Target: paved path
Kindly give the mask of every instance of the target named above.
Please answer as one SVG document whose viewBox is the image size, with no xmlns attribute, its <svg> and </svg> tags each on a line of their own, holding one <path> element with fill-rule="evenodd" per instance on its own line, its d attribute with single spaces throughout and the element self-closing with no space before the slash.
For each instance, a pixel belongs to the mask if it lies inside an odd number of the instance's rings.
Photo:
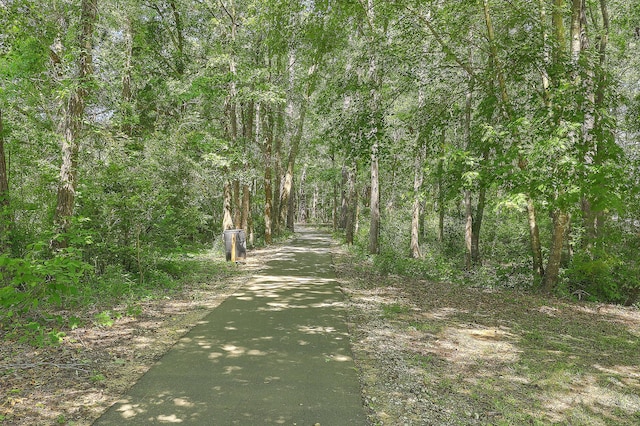
<svg viewBox="0 0 640 426">
<path fill-rule="evenodd" d="M 234 425 L 257 425 L 264 424 L 336 426 L 368 424 L 361 401 L 359 384 L 351 354 L 343 307 L 343 298 L 330 265 L 329 236 L 310 229 L 303 229 L 293 241 L 281 249 L 267 265 L 233 295 L 208 315 L 159 360 L 123 398 L 111 407 L 94 425 L 165 424 Z"/>
</svg>

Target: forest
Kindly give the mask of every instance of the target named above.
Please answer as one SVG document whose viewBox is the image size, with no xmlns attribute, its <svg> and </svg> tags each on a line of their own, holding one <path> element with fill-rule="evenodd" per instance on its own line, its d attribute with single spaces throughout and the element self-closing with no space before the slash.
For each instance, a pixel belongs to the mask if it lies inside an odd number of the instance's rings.
<svg viewBox="0 0 640 426">
<path fill-rule="evenodd" d="M 244 228 L 250 248 L 269 245 L 293 232 L 296 223 L 325 224 L 380 272 L 490 288 L 510 288 L 582 300 L 632 305 L 640 301 L 640 2 L 615 0 L 109 0 L 0 0 L 0 324 L 7 329 L 48 322 L 42 311 L 83 307 L 102 299 L 116 300 L 175 284 L 189 270 L 189 253 L 219 248 L 223 230 Z"/>
</svg>

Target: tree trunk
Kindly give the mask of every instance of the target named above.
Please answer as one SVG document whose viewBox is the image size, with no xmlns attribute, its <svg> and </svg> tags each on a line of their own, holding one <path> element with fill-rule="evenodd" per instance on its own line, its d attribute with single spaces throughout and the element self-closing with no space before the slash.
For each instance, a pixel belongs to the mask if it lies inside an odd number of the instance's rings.
<svg viewBox="0 0 640 426">
<path fill-rule="evenodd" d="M 272 205 L 272 215 L 273 221 L 272 226 L 272 230 L 276 233 L 280 232 L 281 228 L 280 217 L 280 211 L 281 207 L 280 203 L 283 184 L 283 178 L 282 165 L 283 161 L 282 152 L 282 133 L 284 128 L 282 107 L 279 107 L 273 118 L 272 130 L 273 150 L 273 168 L 275 179 L 273 190 Z"/>
<path fill-rule="evenodd" d="M 314 184 L 314 189 L 312 201 L 311 212 L 310 214 L 312 222 L 317 223 L 318 221 L 318 214 L 319 192 L 319 187 L 317 183 Z"/>
<path fill-rule="evenodd" d="M 338 227 L 338 186 L 337 181 L 338 180 L 334 179 L 333 184 L 333 196 L 332 215 L 333 231 L 337 231 Z M 332 164 L 332 168 L 335 169 L 335 157 L 332 152 L 331 158 Z"/>
<path fill-rule="evenodd" d="M 286 226 L 293 232 L 293 217 L 289 218 L 289 212 L 293 208 L 290 200 L 293 188 L 293 183 L 295 167 L 295 163 L 303 133 L 309 93 L 307 93 L 300 107 L 300 113 L 295 131 L 292 138 L 290 150 L 287 163 L 287 167 L 282 188 L 282 192 L 280 195 L 280 216 L 279 223 Z"/>
<path fill-rule="evenodd" d="M 269 115 L 266 111 L 262 112 L 262 127 L 264 134 L 263 138 L 264 140 L 264 181 L 265 203 L 264 209 L 265 231 L 265 244 L 272 244 L 272 227 L 273 223 L 272 210 L 272 156 L 273 134 L 273 120 L 268 120 Z"/>
<path fill-rule="evenodd" d="M 357 193 L 356 186 L 356 168 L 355 164 L 347 170 L 347 189 L 346 204 L 345 227 L 346 244 L 352 245 L 354 241 L 356 218 Z"/>
<path fill-rule="evenodd" d="M 239 225 L 240 216 L 239 199 L 239 183 L 236 179 L 232 182 L 230 175 L 234 166 L 234 165 L 225 168 L 225 178 L 223 190 L 223 230 L 233 229 Z M 236 149 L 238 137 L 237 102 L 237 88 L 236 84 L 237 70 L 236 58 L 233 52 L 229 52 L 229 70 L 231 77 L 229 84 L 229 92 L 226 103 L 227 126 L 226 132 L 232 149 Z M 237 26 L 235 8 L 233 1 L 229 1 L 229 7 L 222 4 L 230 20 L 230 36 L 232 44 L 235 42 L 237 34 Z"/>
<path fill-rule="evenodd" d="M 559 274 L 566 231 L 569 221 L 569 217 L 567 213 L 562 210 L 558 210 L 554 212 L 553 223 L 552 239 L 548 261 L 542 284 L 542 289 L 546 292 L 552 292 L 556 287 L 559 278 Z"/>
<path fill-rule="evenodd" d="M 464 193 L 465 219 L 465 269 L 470 270 L 473 265 L 471 253 L 472 253 L 472 246 L 473 214 L 471 194 L 471 190 L 467 189 Z"/>
<path fill-rule="evenodd" d="M 286 225 L 287 229 L 293 232 L 294 230 L 295 206 L 297 201 L 296 196 L 296 191 L 295 186 L 296 184 L 295 179 L 292 183 L 291 197 L 289 197 L 288 206 L 287 220 Z"/>
<path fill-rule="evenodd" d="M 10 242 L 11 216 L 9 202 L 9 190 L 8 173 L 5 153 L 4 140 L 4 132 L 2 111 L 0 108 L 0 254 L 4 253 L 9 250 Z"/>
<path fill-rule="evenodd" d="M 371 31 L 369 43 L 370 52 L 369 67 L 368 73 L 371 87 L 369 100 L 370 106 L 371 119 L 367 131 L 371 134 L 370 139 L 371 144 L 370 153 L 371 164 L 370 169 L 370 183 L 371 187 L 370 202 L 369 254 L 375 254 L 379 253 L 379 243 L 381 216 L 380 205 L 379 168 L 379 147 L 380 139 L 379 135 L 382 129 L 382 124 L 380 114 L 380 89 L 382 85 L 382 74 L 378 61 L 378 54 L 376 47 L 379 42 L 377 38 L 376 21 L 377 18 L 374 0 L 368 0 L 366 11 L 369 27 Z"/>
<path fill-rule="evenodd" d="M 471 252 L 471 261 L 474 266 L 480 264 L 480 238 L 481 228 L 486 200 L 486 187 L 481 181 L 478 197 L 478 202 L 477 202 L 475 219 L 472 225 Z"/>
<path fill-rule="evenodd" d="M 340 229 L 346 229 L 347 218 L 348 214 L 348 202 L 349 190 L 348 186 L 349 178 L 349 171 L 345 165 L 343 165 L 341 173 L 342 179 L 341 204 L 339 225 Z"/>
<path fill-rule="evenodd" d="M 543 278 L 544 272 L 540 239 L 539 230 L 537 223 L 535 207 L 533 199 L 528 196 L 527 199 L 527 207 L 529 228 L 533 262 L 533 270 L 537 277 Z"/>
<path fill-rule="evenodd" d="M 240 227 L 245 230 L 247 237 L 249 234 L 250 209 L 250 186 L 247 184 L 242 184 L 242 202 Z"/>
<path fill-rule="evenodd" d="M 242 218 L 242 204 L 241 185 L 239 179 L 234 179 L 232 183 L 233 193 L 233 205 L 232 209 L 234 228 L 241 228 Z"/>
<path fill-rule="evenodd" d="M 298 207 L 298 222 L 305 224 L 307 223 L 308 215 L 307 203 L 305 189 L 305 182 L 307 169 L 305 165 L 301 174 L 299 186 Z"/>
<path fill-rule="evenodd" d="M 77 79 L 77 87 L 69 98 L 62 127 L 62 159 L 57 196 L 57 202 L 54 217 L 54 223 L 60 237 L 51 242 L 54 249 L 66 248 L 68 244 L 68 234 L 71 224 L 71 219 L 74 213 L 77 180 L 76 171 L 79 147 L 78 146 L 90 84 L 93 74 L 92 55 L 94 26 L 97 19 L 97 0 L 83 0 L 81 7 L 81 30 L 79 38 L 80 52 L 77 61 L 78 74 Z"/>
<path fill-rule="evenodd" d="M 380 215 L 380 201 L 379 178 L 378 151 L 378 144 L 375 140 L 371 149 L 371 186 L 370 209 L 371 214 L 370 223 L 369 246 L 369 254 L 377 254 L 379 251 L 379 244 L 380 224 L 381 220 Z"/>
<path fill-rule="evenodd" d="M 133 97 L 132 82 L 132 68 L 134 37 L 134 31 L 133 24 L 130 17 L 128 15 L 125 19 L 124 33 L 125 43 L 125 63 L 122 72 L 122 89 L 121 94 L 122 100 L 121 115 L 122 113 L 120 130 L 126 135 L 130 137 L 133 135 L 133 122 L 132 120 L 133 106 L 131 105 Z"/>
<path fill-rule="evenodd" d="M 423 182 L 423 169 L 424 147 L 422 143 L 420 134 L 417 135 L 417 149 L 414 166 L 414 187 L 411 229 L 410 256 L 415 259 L 422 258 L 422 253 L 420 247 L 420 226 L 421 194 L 421 190 Z"/>
<path fill-rule="evenodd" d="M 232 188 L 230 180 L 225 180 L 223 190 L 223 218 L 222 227 L 223 231 L 234 229 L 234 226 L 232 214 Z"/>
<path fill-rule="evenodd" d="M 468 187 L 464 192 L 465 220 L 465 269 L 470 270 L 473 266 L 473 248 L 474 238 L 473 234 L 474 226 L 474 221 L 472 199 L 472 191 Z M 465 111 L 464 134 L 466 148 L 468 151 L 472 149 L 471 132 L 471 123 L 473 96 L 473 77 L 469 76 L 467 86 L 467 90 L 465 104 Z M 469 51 L 469 61 L 471 64 L 473 56 L 471 48 Z"/>
<path fill-rule="evenodd" d="M 608 85 L 606 70 L 606 53 L 608 44 L 610 19 L 606 0 L 600 0 L 600 12 L 602 16 L 602 30 L 597 38 L 598 64 L 593 72 L 593 125 L 591 129 L 592 135 L 592 144 L 591 148 L 594 166 L 598 168 L 603 164 L 603 152 L 607 151 L 605 146 L 615 139 L 606 125 L 606 119 L 601 112 L 607 110 L 605 93 Z M 586 232 L 585 240 L 585 246 L 589 249 L 594 246 L 601 235 L 605 216 L 602 208 L 594 208 L 594 198 L 589 197 L 583 200 L 583 219 Z"/>
<path fill-rule="evenodd" d="M 445 194 L 443 172 L 443 160 L 438 160 L 437 185 L 437 206 L 438 218 L 437 241 L 441 244 L 444 240 L 444 232 L 445 210 Z"/>
<path fill-rule="evenodd" d="M 241 208 L 240 227 L 245 231 L 247 238 L 250 236 L 251 208 L 251 191 L 249 183 L 246 182 L 247 178 L 245 177 L 245 182 L 242 183 L 242 197 Z M 243 110 L 243 116 L 242 120 L 243 128 L 243 134 L 245 141 L 248 141 L 253 144 L 257 142 L 253 138 L 258 132 L 254 133 L 255 104 L 253 102 L 249 102 Z M 250 171 L 249 164 L 245 162 L 244 167 L 246 172 Z"/>
</svg>

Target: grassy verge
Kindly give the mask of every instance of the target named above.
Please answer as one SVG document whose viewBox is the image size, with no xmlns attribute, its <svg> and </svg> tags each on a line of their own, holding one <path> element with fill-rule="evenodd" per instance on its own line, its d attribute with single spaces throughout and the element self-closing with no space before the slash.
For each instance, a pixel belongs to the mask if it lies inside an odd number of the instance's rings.
<svg viewBox="0 0 640 426">
<path fill-rule="evenodd" d="M 343 253 L 335 258 L 339 278 L 350 298 L 354 353 L 362 374 L 365 398 L 374 424 L 493 424 L 498 425 L 545 424 L 634 425 L 640 423 L 640 312 L 635 308 L 626 308 L 610 305 L 568 302 L 509 290 L 486 290 L 446 283 L 437 283 L 397 276 L 373 275 L 371 266 Z"/>
<path fill-rule="evenodd" d="M 144 267 L 139 274 L 127 273 L 120 268 L 108 268 L 99 275 L 91 273 L 79 275 L 73 284 L 65 286 L 47 283 L 49 275 L 37 276 L 33 274 L 34 285 L 18 284 L 13 291 L 13 299 L 3 300 L 7 305 L 0 315 L 0 340 L 15 340 L 37 346 L 58 345 L 69 330 L 85 325 L 110 326 L 116 320 L 123 317 L 134 317 L 142 313 L 142 304 L 147 301 L 171 297 L 187 289 L 222 280 L 238 274 L 242 271 L 224 260 L 224 255 L 214 250 L 195 253 L 184 253 L 147 256 Z"/>
</svg>

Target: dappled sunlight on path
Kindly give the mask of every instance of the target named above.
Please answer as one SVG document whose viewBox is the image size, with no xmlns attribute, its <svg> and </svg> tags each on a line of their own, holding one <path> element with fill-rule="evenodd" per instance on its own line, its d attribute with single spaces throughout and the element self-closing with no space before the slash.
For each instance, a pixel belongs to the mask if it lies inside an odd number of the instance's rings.
<svg viewBox="0 0 640 426">
<path fill-rule="evenodd" d="M 211 424 L 366 424 L 344 316 L 343 296 L 334 278 L 330 263 L 329 237 L 306 230 L 290 244 L 271 254 L 267 265 L 233 295 L 198 324 L 186 335 L 119 401 L 95 425 L 156 423 Z"/>
</svg>

